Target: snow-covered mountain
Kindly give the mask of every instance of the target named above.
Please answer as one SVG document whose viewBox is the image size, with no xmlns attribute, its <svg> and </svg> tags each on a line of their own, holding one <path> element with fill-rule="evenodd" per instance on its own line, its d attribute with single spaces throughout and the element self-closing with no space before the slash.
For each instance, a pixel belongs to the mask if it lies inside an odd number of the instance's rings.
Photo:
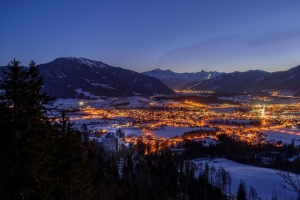
<svg viewBox="0 0 300 200">
<path fill-rule="evenodd" d="M 248 70 L 250 71 L 242 72 L 238 72 L 238 71 L 230 73 L 226 73 L 214 78 L 207 80 L 200 81 L 191 83 L 184 86 L 184 89 L 197 90 L 210 90 L 226 92 L 241 92 L 249 90 L 256 86 L 254 83 L 264 79 L 264 76 L 269 74 L 268 72 L 257 70 Z M 257 88 L 258 90 L 261 88 Z"/>
<path fill-rule="evenodd" d="M 227 73 L 211 79 L 197 82 L 188 84 L 184 86 L 185 89 L 196 90 L 212 90 L 218 92 L 250 92 L 268 90 L 291 90 L 295 97 L 300 95 L 300 65 L 285 71 L 272 72 L 272 73 L 259 70 L 251 70 L 244 72 L 237 72 Z"/>
<path fill-rule="evenodd" d="M 168 70 L 154 69 L 154 70 L 143 72 L 143 74 L 160 79 L 160 80 L 168 86 L 173 89 L 180 89 L 185 85 L 194 82 L 198 82 L 204 80 L 210 79 L 220 75 L 224 73 L 216 72 L 207 72 L 202 70 L 201 72 L 191 73 L 177 73 L 170 70 Z"/>
<path fill-rule="evenodd" d="M 118 67 L 114 67 L 101 62 L 84 58 L 66 57 L 63 58 L 57 58 L 51 62 L 39 65 L 40 71 L 43 76 L 45 81 L 43 90 L 54 96 L 61 98 L 96 98 L 101 96 L 118 97 L 140 95 L 169 94 L 174 94 L 174 91 L 168 87 L 162 82 L 159 79 L 129 70 Z"/>
</svg>

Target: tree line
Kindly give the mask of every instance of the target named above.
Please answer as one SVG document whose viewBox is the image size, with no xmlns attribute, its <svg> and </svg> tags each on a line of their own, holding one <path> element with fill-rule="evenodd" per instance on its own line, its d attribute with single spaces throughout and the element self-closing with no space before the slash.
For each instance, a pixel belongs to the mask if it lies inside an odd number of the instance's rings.
<svg viewBox="0 0 300 200">
<path fill-rule="evenodd" d="M 244 164 L 250 165 L 270 168 L 289 171 L 295 173 L 300 173 L 300 158 L 299 160 L 300 147 L 295 145 L 293 139 L 290 144 L 281 144 L 281 146 L 275 145 L 278 143 L 266 143 L 254 145 L 248 143 L 244 141 L 237 140 L 225 134 L 221 134 L 216 136 L 220 142 L 213 145 L 204 146 L 202 141 L 198 142 L 190 140 L 185 140 L 180 147 L 185 149 L 183 156 L 188 159 L 192 159 L 208 157 L 212 158 L 217 157 L 224 157 L 231 160 Z M 293 157 L 295 158 L 293 160 L 289 159 Z M 188 136 L 192 133 L 187 133 Z M 213 135 L 213 133 L 209 133 Z"/>
</svg>

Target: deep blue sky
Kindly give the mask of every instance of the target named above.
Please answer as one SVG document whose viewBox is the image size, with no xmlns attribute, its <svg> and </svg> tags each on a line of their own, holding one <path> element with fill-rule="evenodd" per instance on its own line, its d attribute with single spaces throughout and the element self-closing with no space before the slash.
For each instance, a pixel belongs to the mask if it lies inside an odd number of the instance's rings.
<svg viewBox="0 0 300 200">
<path fill-rule="evenodd" d="M 104 62 L 111 65 L 142 72 L 156 68 L 169 69 L 178 72 L 194 72 L 203 70 L 222 71 L 227 72 L 259 69 L 270 71 L 286 70 L 300 64 L 300 0 L 196 0 L 181 1 L 173 0 L 166 1 L 160 0 L 121 0 L 117 1 L 109 0 L 105 1 L 73 0 L 18 0 L 1 0 L 0 5 L 0 66 L 6 65 L 11 59 L 16 58 L 26 65 L 32 60 L 39 64 L 49 62 L 58 57 L 83 57 Z"/>
</svg>

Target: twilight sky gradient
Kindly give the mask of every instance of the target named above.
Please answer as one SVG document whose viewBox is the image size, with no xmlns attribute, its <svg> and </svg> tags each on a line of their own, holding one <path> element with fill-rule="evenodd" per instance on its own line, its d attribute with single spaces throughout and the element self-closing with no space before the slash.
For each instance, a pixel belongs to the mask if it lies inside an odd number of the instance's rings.
<svg viewBox="0 0 300 200">
<path fill-rule="evenodd" d="M 109 0 L 105 1 L 95 0 L 11 0 L 0 2 L 0 66 L 4 66 L 11 60 L 15 58 L 21 61 L 23 65 L 27 65 L 33 59 L 37 64 L 49 62 L 58 57 L 83 57 L 104 62 L 108 64 L 140 72 L 151 70 L 155 68 L 170 69 L 176 72 L 195 72 L 203 70 L 228 72 L 256 69 L 271 71 L 287 70 L 300 64 L 300 0 L 192 0 L 186 1 L 171 0 L 167 1 L 157 0 Z"/>
</svg>

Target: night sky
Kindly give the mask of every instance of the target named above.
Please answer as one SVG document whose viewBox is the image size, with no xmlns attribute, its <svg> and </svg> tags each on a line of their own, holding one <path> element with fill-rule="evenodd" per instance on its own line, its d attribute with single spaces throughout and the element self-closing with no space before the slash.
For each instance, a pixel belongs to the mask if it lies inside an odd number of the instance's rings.
<svg viewBox="0 0 300 200">
<path fill-rule="evenodd" d="M 195 72 L 203 70 L 228 72 L 260 69 L 272 72 L 286 70 L 300 64 L 300 0 L 208 0 L 186 1 L 139 0 L 135 1 L 127 0 L 114 1 L 63 0 L 18 0 L 1 0 L 0 5 L 0 66 L 4 66 L 15 57 L 25 66 L 32 60 L 39 64 L 49 62 L 59 57 L 83 57 L 104 62 L 110 65 L 142 72 L 157 68 L 170 69 L 176 72 Z"/>
</svg>

